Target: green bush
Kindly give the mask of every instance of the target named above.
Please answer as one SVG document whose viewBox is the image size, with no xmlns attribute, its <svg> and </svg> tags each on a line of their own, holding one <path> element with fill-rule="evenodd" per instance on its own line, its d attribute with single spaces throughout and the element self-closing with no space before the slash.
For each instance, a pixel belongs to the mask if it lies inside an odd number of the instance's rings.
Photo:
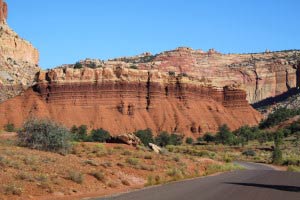
<svg viewBox="0 0 300 200">
<path fill-rule="evenodd" d="M 147 129 L 145 130 L 138 130 L 138 131 L 134 133 L 141 141 L 146 147 L 147 145 L 148 147 L 149 143 L 153 143 L 154 141 L 152 131 L 151 129 Z"/>
<path fill-rule="evenodd" d="M 251 156 L 252 157 L 256 156 L 256 152 L 253 150 L 249 149 L 242 152 L 242 154 L 246 156 Z"/>
<path fill-rule="evenodd" d="M 15 125 L 13 123 L 9 123 L 5 125 L 4 130 L 7 132 L 14 132 L 15 130 Z"/>
<path fill-rule="evenodd" d="M 219 130 L 216 136 L 216 141 L 219 143 L 221 143 L 225 145 L 233 145 L 235 141 L 235 137 L 226 124 L 225 124 L 220 127 L 219 126 Z"/>
<path fill-rule="evenodd" d="M 86 125 L 82 125 L 78 127 L 74 125 L 71 129 L 72 130 L 70 130 L 73 135 L 73 139 L 74 141 L 83 142 L 88 140 L 87 126 Z"/>
<path fill-rule="evenodd" d="M 78 62 L 74 65 L 74 69 L 79 69 L 83 68 L 83 65 L 79 62 Z"/>
<path fill-rule="evenodd" d="M 283 108 L 284 107 L 276 109 L 273 113 L 271 113 L 268 117 L 268 118 L 260 122 L 259 127 L 262 129 L 271 127 L 276 125 L 283 121 L 287 120 L 287 119 L 300 114 L 300 109 L 293 109 Z"/>
<path fill-rule="evenodd" d="M 211 133 L 205 133 L 203 137 L 203 140 L 207 142 L 207 143 L 214 142 L 216 138 L 215 139 L 215 135 L 214 137 Z"/>
<path fill-rule="evenodd" d="M 18 132 L 18 136 L 19 144 L 33 149 L 63 153 L 67 153 L 70 149 L 71 134 L 69 132 L 65 127 L 50 120 L 46 119 L 31 119 L 24 123 L 23 129 Z"/>
<path fill-rule="evenodd" d="M 91 141 L 96 142 L 105 142 L 111 138 L 111 136 L 109 132 L 101 128 L 102 129 L 98 129 L 94 130 L 94 128 L 91 132 L 91 136 L 90 137 Z"/>
<path fill-rule="evenodd" d="M 194 142 L 193 138 L 189 137 L 187 138 L 186 139 L 186 144 L 190 144 L 190 145 L 194 143 Z"/>
<path fill-rule="evenodd" d="M 174 133 L 170 135 L 168 132 L 162 132 L 160 133 L 159 133 L 157 137 L 155 139 L 156 144 L 162 147 L 164 147 L 168 145 L 180 145 L 184 142 L 183 141 L 184 136 L 182 135 L 174 134 Z"/>
<path fill-rule="evenodd" d="M 273 151 L 272 156 L 272 163 L 279 165 L 282 164 L 283 160 L 282 162 L 282 152 L 279 147 L 276 146 Z"/>
<path fill-rule="evenodd" d="M 184 142 L 183 141 L 184 136 L 182 135 L 175 134 L 171 134 L 170 137 L 169 144 L 167 145 L 176 145 L 174 146 L 180 145 Z"/>
<path fill-rule="evenodd" d="M 159 133 L 155 139 L 156 144 L 162 147 L 163 147 L 167 146 L 170 142 L 170 135 L 166 132 L 163 132 Z"/>
</svg>

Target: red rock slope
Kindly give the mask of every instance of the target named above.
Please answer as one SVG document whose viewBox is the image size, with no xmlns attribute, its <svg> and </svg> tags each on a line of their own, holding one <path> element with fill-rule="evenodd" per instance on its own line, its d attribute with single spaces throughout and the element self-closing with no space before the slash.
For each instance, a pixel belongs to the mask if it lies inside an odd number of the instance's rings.
<svg viewBox="0 0 300 200">
<path fill-rule="evenodd" d="M 138 70 L 119 67 L 114 68 L 98 68 L 94 69 L 88 68 L 79 69 L 67 68 L 58 68 L 39 76 L 39 83 L 31 90 L 22 95 L 9 100 L 0 105 L 0 125 L 10 122 L 19 126 L 31 115 L 49 117 L 68 126 L 85 124 L 92 128 L 103 128 L 108 130 L 113 134 L 118 134 L 126 132 L 130 132 L 141 129 L 150 128 L 157 132 L 161 131 L 176 132 L 196 137 L 208 131 L 216 131 L 219 126 L 226 123 L 230 128 L 235 129 L 245 124 L 256 125 L 262 116 L 250 106 L 246 99 L 246 93 L 242 90 L 229 87 L 217 88 L 186 76 L 163 73 L 156 70 Z"/>
</svg>

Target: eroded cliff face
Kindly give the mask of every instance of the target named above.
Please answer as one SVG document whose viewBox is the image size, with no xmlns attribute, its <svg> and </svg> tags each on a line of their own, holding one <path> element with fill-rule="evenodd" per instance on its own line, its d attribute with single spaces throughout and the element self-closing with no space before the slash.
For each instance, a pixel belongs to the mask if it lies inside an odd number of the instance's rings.
<svg viewBox="0 0 300 200">
<path fill-rule="evenodd" d="M 297 70 L 299 66 L 300 56 L 300 51 L 292 51 L 270 52 L 254 54 L 221 54 L 212 49 L 207 52 L 200 50 L 194 50 L 190 48 L 179 48 L 175 50 L 168 51 L 155 55 L 148 53 L 143 54 L 139 56 L 120 58 L 107 61 L 93 60 L 80 61 L 83 66 L 92 67 L 124 67 L 149 70 L 156 69 L 162 72 L 168 73 L 169 72 L 186 75 L 206 84 L 210 84 L 217 87 L 233 86 L 246 91 L 248 103 L 255 103 L 264 99 L 281 94 L 297 86 L 299 77 Z"/>
<path fill-rule="evenodd" d="M 138 70 L 121 67 L 101 68 L 96 69 L 86 68 L 79 69 L 67 68 L 59 68 L 39 75 L 39 83 L 34 87 L 33 91 L 29 90 L 24 95 L 12 99 L 0 105 L 0 111 L 6 119 L 0 123 L 12 122 L 19 125 L 30 116 L 38 116 L 49 117 L 68 126 L 85 124 L 92 128 L 103 128 L 108 130 L 113 134 L 118 134 L 126 132 L 132 132 L 136 130 L 150 128 L 156 132 L 165 131 L 183 133 L 188 136 L 196 137 L 208 131 L 216 131 L 219 126 L 226 123 L 230 128 L 235 129 L 245 124 L 256 125 L 260 120 L 262 116 L 247 103 L 245 91 L 230 87 L 217 88 L 186 76 L 163 73 L 157 70 Z M 14 106 L 23 109 L 16 110 L 18 116 L 11 112 Z"/>
<path fill-rule="evenodd" d="M 22 39 L 8 26 L 6 22 L 7 14 L 7 7 L 6 3 L 0 0 L 0 102 L 4 101 L 19 94 L 31 86 L 32 86 L 35 80 L 35 75 L 40 69 L 38 65 L 39 58 L 39 54 L 37 50 L 28 42 Z"/>
</svg>

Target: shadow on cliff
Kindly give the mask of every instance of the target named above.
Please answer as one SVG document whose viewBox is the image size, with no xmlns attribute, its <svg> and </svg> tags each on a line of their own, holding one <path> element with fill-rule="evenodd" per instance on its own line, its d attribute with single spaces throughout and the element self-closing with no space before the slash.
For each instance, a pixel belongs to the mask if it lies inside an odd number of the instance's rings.
<svg viewBox="0 0 300 200">
<path fill-rule="evenodd" d="M 298 94 L 300 94 L 300 90 L 296 88 L 291 88 L 290 90 L 282 94 L 275 97 L 270 97 L 268 98 L 253 104 L 251 105 L 256 109 L 261 108 L 267 106 L 282 102 L 286 100 L 292 96 Z"/>
</svg>

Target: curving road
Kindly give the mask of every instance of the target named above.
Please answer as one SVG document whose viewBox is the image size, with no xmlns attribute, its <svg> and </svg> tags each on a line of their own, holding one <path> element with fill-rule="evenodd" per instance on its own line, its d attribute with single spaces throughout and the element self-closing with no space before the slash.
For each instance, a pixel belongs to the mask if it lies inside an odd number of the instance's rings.
<svg viewBox="0 0 300 200">
<path fill-rule="evenodd" d="M 237 163 L 248 169 L 246 170 L 236 171 L 219 175 L 178 182 L 160 186 L 148 188 L 141 190 L 116 196 L 100 198 L 93 200 L 286 200 L 300 200 L 300 173 L 276 171 L 272 168 L 266 165 L 242 162 Z"/>
</svg>

